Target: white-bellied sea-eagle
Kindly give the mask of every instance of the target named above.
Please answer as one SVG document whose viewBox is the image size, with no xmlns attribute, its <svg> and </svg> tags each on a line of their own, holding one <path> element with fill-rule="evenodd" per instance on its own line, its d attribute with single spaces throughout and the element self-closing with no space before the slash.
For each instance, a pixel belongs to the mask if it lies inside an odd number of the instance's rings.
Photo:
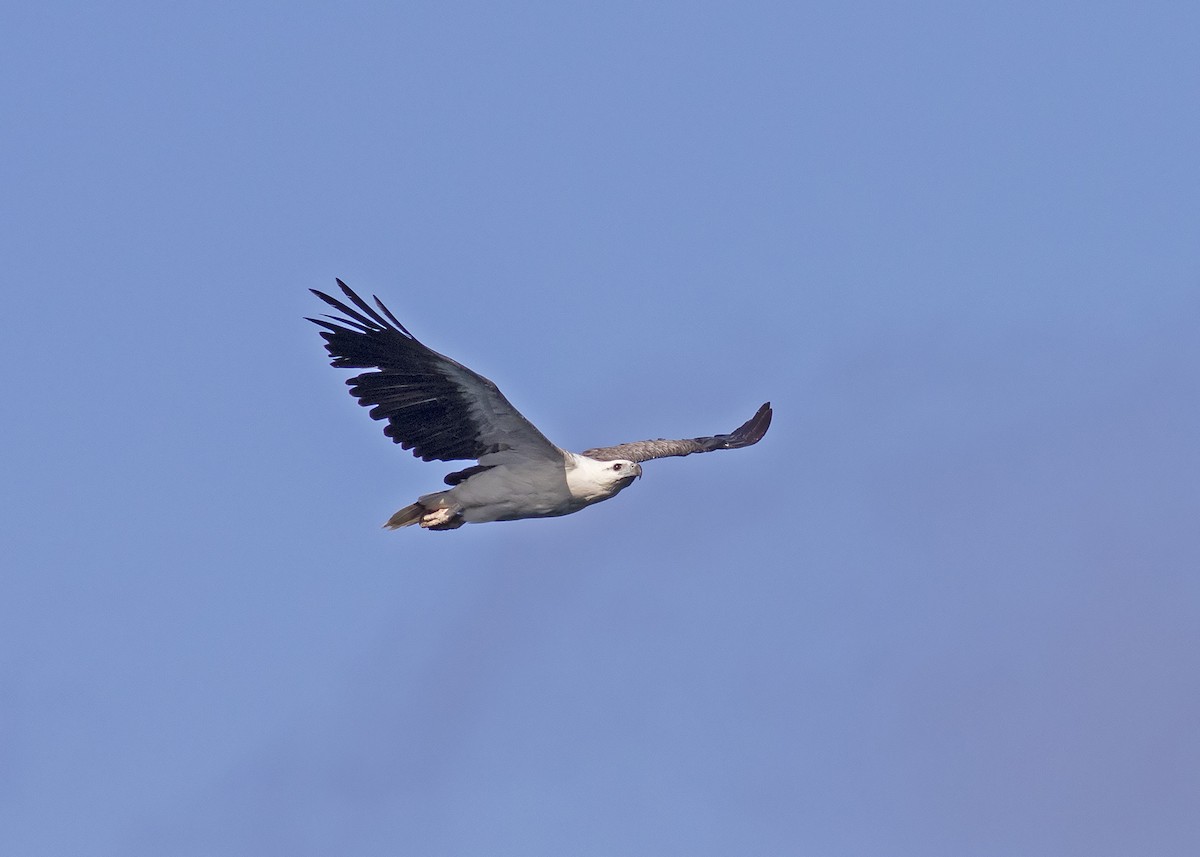
<svg viewBox="0 0 1200 857">
<path fill-rule="evenodd" d="M 384 526 L 393 529 L 417 524 L 432 530 L 449 530 L 471 523 L 566 515 L 616 495 L 642 474 L 641 462 L 658 458 L 750 446 L 764 437 L 772 418 L 770 402 L 763 404 L 752 418 L 729 434 L 678 440 L 649 440 L 591 449 L 579 454 L 558 448 L 512 406 L 492 381 L 421 344 L 376 297 L 377 311 L 341 281 L 336 281 L 352 306 L 314 289 L 312 293 L 342 314 L 309 320 L 324 328 L 321 333 L 334 367 L 369 370 L 347 380 L 352 395 L 378 420 L 388 421 L 383 433 L 424 461 L 474 460 L 475 464 L 444 477 L 449 489 L 428 494 L 392 515 Z"/>
</svg>

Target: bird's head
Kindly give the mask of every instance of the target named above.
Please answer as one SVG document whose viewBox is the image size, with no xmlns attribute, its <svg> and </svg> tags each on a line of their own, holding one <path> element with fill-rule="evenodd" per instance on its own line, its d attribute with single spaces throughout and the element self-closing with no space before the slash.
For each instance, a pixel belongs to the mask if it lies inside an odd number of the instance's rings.
<svg viewBox="0 0 1200 857">
<path fill-rule="evenodd" d="M 627 460 L 616 460 L 604 462 L 605 468 L 604 473 L 610 484 L 614 486 L 613 494 L 628 486 L 642 475 L 642 469 L 639 463 Z"/>
<path fill-rule="evenodd" d="M 641 475 L 642 471 L 641 465 L 636 462 L 624 459 L 600 460 L 576 454 L 573 458 L 573 466 L 567 470 L 567 478 L 572 494 L 576 497 L 590 503 L 611 497 L 627 487 Z"/>
</svg>

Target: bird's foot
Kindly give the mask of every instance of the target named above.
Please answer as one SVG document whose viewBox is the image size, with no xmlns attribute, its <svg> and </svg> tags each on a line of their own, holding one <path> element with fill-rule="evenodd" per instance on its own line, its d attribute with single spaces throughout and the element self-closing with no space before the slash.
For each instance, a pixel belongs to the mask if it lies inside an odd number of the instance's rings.
<svg viewBox="0 0 1200 857">
<path fill-rule="evenodd" d="M 438 508 L 426 513 L 420 523 L 421 527 L 436 530 L 445 530 L 456 529 L 465 523 L 456 510 L 448 508 Z"/>
</svg>

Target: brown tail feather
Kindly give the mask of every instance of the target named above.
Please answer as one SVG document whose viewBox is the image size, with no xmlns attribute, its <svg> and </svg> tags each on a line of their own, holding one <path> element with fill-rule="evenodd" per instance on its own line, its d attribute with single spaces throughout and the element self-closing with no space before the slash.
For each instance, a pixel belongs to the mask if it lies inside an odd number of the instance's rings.
<svg viewBox="0 0 1200 857">
<path fill-rule="evenodd" d="M 410 526 L 419 523 L 427 511 L 419 503 L 415 503 L 395 512 L 383 526 L 388 529 L 395 529 Z"/>
</svg>

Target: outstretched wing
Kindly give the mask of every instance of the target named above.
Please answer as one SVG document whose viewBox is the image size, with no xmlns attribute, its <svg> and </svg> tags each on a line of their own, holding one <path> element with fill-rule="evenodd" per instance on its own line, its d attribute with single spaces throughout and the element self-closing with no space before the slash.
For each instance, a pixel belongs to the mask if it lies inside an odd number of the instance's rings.
<svg viewBox="0 0 1200 857">
<path fill-rule="evenodd" d="M 546 460 L 561 464 L 565 455 L 510 404 L 493 382 L 419 342 L 376 297 L 378 312 L 339 279 L 337 283 L 353 307 L 315 289 L 311 292 L 344 315 L 307 319 L 326 329 L 321 332 L 335 368 L 372 369 L 348 380 L 351 394 L 370 411 L 371 418 L 388 421 L 383 433 L 424 460 L 479 460 L 488 465 L 518 460 Z"/>
<path fill-rule="evenodd" d="M 600 460 L 613 460 L 622 459 L 637 462 L 672 456 L 684 456 L 694 453 L 746 447 L 757 443 L 765 434 L 771 422 L 772 410 L 769 402 L 763 404 L 752 418 L 729 434 L 678 440 L 649 440 L 622 444 L 617 446 L 589 449 L 583 455 Z"/>
</svg>

